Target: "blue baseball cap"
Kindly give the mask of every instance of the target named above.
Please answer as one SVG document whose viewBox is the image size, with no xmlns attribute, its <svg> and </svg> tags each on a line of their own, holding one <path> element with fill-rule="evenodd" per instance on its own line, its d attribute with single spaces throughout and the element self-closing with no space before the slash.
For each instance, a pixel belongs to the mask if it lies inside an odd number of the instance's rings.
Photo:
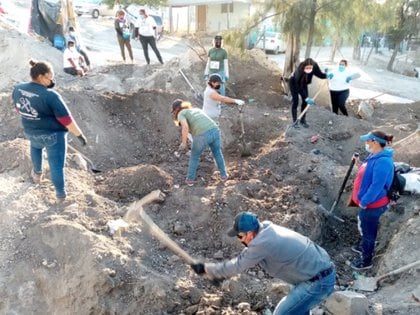
<svg viewBox="0 0 420 315">
<path fill-rule="evenodd" d="M 228 231 L 228 236 L 233 237 L 237 235 L 241 232 L 246 232 L 255 231 L 259 229 L 259 222 L 258 217 L 256 214 L 249 212 L 240 212 L 240 213 L 236 215 L 234 222 L 233 228 Z"/>
<path fill-rule="evenodd" d="M 385 144 L 387 144 L 387 142 L 386 140 L 382 138 L 377 136 L 371 132 L 368 133 L 368 134 L 360 136 L 360 138 L 362 141 L 373 140 L 380 143 Z"/>
</svg>

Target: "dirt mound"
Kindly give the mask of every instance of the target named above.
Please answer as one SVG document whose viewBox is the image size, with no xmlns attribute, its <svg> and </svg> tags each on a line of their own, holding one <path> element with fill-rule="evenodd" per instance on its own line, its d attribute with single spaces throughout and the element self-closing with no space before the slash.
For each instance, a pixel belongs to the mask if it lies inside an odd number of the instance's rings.
<svg viewBox="0 0 420 315">
<path fill-rule="evenodd" d="M 153 165 L 139 165 L 110 171 L 102 175 L 105 179 L 96 186 L 96 192 L 109 198 L 118 201 L 127 201 L 133 198 L 140 199 L 156 188 L 164 192 L 172 189 L 173 183 L 172 177 L 166 172 Z"/>
<path fill-rule="evenodd" d="M 343 224 L 327 219 L 318 209 L 319 203 L 329 210 L 355 150 L 363 153 L 363 144 L 359 139 L 360 134 L 377 127 L 394 134 L 396 141 L 416 131 L 420 108 L 419 104 L 395 105 L 378 105 L 371 119 L 333 115 L 323 103 L 310 109 L 307 118 L 310 128 L 285 132 L 290 123 L 289 101 L 282 97 L 278 68 L 267 61 L 265 55 L 255 51 L 244 56 L 230 56 L 232 71 L 227 94 L 248 100 L 245 109 L 245 139 L 252 145 L 252 157 L 241 159 L 238 147 L 240 128 L 237 106 L 224 106 L 221 121 L 225 156 L 230 179 L 223 183 L 217 175 L 213 161 L 201 160 L 197 183 L 193 188 L 183 185 L 189 156 L 174 154 L 179 144 L 179 129 L 173 124 L 169 109 L 172 100 L 179 97 L 193 101 L 194 94 L 178 72 L 179 67 L 184 70 L 194 86 L 200 91 L 205 87 L 202 77 L 204 63 L 193 53 L 182 55 L 159 66 L 117 65 L 96 68 L 94 74 L 81 78 L 72 78 L 57 71 L 58 88 L 88 139 L 88 146 L 81 148 L 70 138 L 72 145 L 81 151 L 103 172 L 95 175 L 80 167 L 78 154 L 69 154 L 66 170 L 69 198 L 64 204 L 56 204 L 52 185 L 47 176 L 40 185 L 33 185 L 29 179 L 30 164 L 28 142 L 23 140 L 19 120 L 14 114 L 9 96 L 14 81 L 27 78 L 27 60 L 2 56 L 5 70 L 15 66 L 16 74 L 1 86 L 0 129 L 0 206 L 5 210 L 0 221 L 0 292 L 3 298 L 0 307 L 2 313 L 123 314 L 196 314 L 258 314 L 287 293 L 287 285 L 269 277 L 257 266 L 217 287 L 198 276 L 176 256 L 150 237 L 141 222 L 131 224 L 118 236 L 109 234 L 108 222 L 124 217 L 130 202 L 157 188 L 167 191 L 166 201 L 146 207 L 146 211 L 167 234 L 195 258 L 216 261 L 231 258 L 241 250 L 241 244 L 225 235 L 237 212 L 248 210 L 256 212 L 260 218 L 290 227 L 321 243 L 336 261 L 341 286 L 347 288 L 352 281 L 352 271 L 346 263 L 353 258 L 350 249 L 357 235 L 356 209 L 346 208 L 343 201 L 337 206 L 337 213 L 347 221 Z M 382 272 L 420 256 L 415 241 L 418 235 L 418 200 L 404 195 L 398 208 L 388 212 L 381 227 L 379 251 L 375 263 Z M 414 314 L 415 302 L 406 296 L 415 289 L 419 276 L 413 272 L 412 278 L 387 284 L 371 299 L 384 305 L 384 315 L 401 310 L 405 314 Z M 13 44 L 25 51 L 33 51 L 35 57 L 49 55 L 56 69 L 61 69 L 61 55 L 52 47 L 31 38 L 0 30 L 0 39 L 13 38 Z M 418 163 L 417 152 L 401 145 L 396 152 L 403 162 Z M 388 303 L 391 288 L 396 302 Z M 350 180 L 342 200 L 349 194 Z M 403 228 L 408 220 L 410 229 Z"/>
</svg>

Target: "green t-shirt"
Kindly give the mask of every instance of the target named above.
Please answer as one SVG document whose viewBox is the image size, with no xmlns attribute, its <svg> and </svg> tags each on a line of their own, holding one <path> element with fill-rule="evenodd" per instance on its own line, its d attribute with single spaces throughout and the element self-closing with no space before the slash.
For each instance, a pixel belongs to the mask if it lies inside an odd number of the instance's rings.
<svg viewBox="0 0 420 315">
<path fill-rule="evenodd" d="M 208 57 L 210 58 L 209 70 L 209 74 L 224 72 L 224 60 L 228 58 L 228 56 L 226 50 L 222 48 L 218 48 L 214 47 L 210 49 L 208 53 Z"/>
<path fill-rule="evenodd" d="M 209 130 L 217 127 L 216 123 L 204 113 L 201 109 L 195 108 L 189 109 L 184 109 L 179 112 L 178 117 L 178 121 L 182 121 L 186 120 L 189 126 L 190 133 L 194 136 L 201 134 Z"/>
</svg>

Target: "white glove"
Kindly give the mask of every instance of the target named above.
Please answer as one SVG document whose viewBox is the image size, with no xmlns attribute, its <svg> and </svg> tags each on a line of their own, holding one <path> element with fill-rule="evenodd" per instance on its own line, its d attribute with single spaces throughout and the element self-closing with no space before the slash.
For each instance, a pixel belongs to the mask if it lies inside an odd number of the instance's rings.
<svg viewBox="0 0 420 315">
<path fill-rule="evenodd" d="M 239 99 L 235 99 L 235 103 L 239 106 L 242 106 L 246 103 L 244 101 Z"/>
</svg>

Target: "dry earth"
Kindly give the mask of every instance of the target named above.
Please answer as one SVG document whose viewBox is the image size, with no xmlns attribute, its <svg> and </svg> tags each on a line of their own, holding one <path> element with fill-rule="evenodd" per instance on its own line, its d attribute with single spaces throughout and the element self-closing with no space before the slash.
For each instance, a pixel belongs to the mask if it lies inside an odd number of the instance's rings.
<svg viewBox="0 0 420 315">
<path fill-rule="evenodd" d="M 292 228 L 312 238 L 328 250 L 338 267 L 338 287 L 351 290 L 353 272 L 346 263 L 353 257 L 349 247 L 356 241 L 356 210 L 339 203 L 337 214 L 346 219 L 344 224 L 325 217 L 318 209 L 319 203 L 330 209 L 354 151 L 363 151 L 358 136 L 376 127 L 393 133 L 398 141 L 416 130 L 420 115 L 420 104 L 375 104 L 375 116 L 367 120 L 330 114 L 326 106 L 315 107 L 308 113 L 309 129 L 293 130 L 285 134 L 289 121 L 289 102 L 283 98 L 279 79 L 279 69 L 260 52 L 250 52 L 241 57 L 231 56 L 231 66 L 235 71 L 229 84 L 229 95 L 248 100 L 245 110 L 246 140 L 252 145 L 252 157 L 241 158 L 238 149 L 240 131 L 237 108 L 225 106 L 221 123 L 225 143 L 224 150 L 230 178 L 225 184 L 219 180 L 212 161 L 203 160 L 200 165 L 198 184 L 193 187 L 183 185 L 188 159 L 185 155 L 178 157 L 174 154 L 179 144 L 179 131 L 170 119 L 169 104 L 177 97 L 193 100 L 193 94 L 178 72 L 179 67 L 184 69 L 195 86 L 203 88 L 201 78 L 203 64 L 193 52 L 166 62 L 164 66 L 114 65 L 95 68 L 92 74 L 80 79 L 67 76 L 61 70 L 61 53 L 36 37 L 20 34 L 4 25 L 0 25 L 0 41 L 4 51 L 0 56 L 2 81 L 0 85 L 0 212 L 0 314 L 259 314 L 277 302 L 287 291 L 287 285 L 256 268 L 216 286 L 199 277 L 176 256 L 153 239 L 141 223 L 130 224 L 119 236 L 109 234 L 107 222 L 123 217 L 130 203 L 159 188 L 167 195 L 163 202 L 147 206 L 146 211 L 165 232 L 195 258 L 215 261 L 232 257 L 241 250 L 241 245 L 225 235 L 236 213 L 243 210 L 255 211 L 261 217 Z M 89 146 L 79 149 L 92 160 L 86 166 L 78 154 L 68 153 L 66 172 L 69 196 L 65 204 L 56 205 L 53 189 L 48 177 L 39 185 L 32 184 L 29 177 L 31 166 L 28 143 L 24 138 L 10 99 L 11 88 L 18 82 L 29 79 L 27 62 L 30 57 L 49 60 L 56 69 L 57 87 L 89 140 Z M 392 208 L 383 218 L 375 267 L 368 275 L 381 274 L 420 258 L 420 206 L 417 196 L 402 196 L 397 207 Z M 378 291 L 368 295 L 372 314 L 419 314 L 420 276 L 415 269 L 384 283 Z M 395 147 L 397 160 L 420 167 L 419 138 Z M 95 174 L 88 171 L 92 166 L 103 171 Z M 313 135 L 320 135 L 316 144 L 309 141 Z M 351 108 L 357 107 L 357 101 L 353 101 Z M 250 310 L 242 302 L 249 302 Z"/>
</svg>

